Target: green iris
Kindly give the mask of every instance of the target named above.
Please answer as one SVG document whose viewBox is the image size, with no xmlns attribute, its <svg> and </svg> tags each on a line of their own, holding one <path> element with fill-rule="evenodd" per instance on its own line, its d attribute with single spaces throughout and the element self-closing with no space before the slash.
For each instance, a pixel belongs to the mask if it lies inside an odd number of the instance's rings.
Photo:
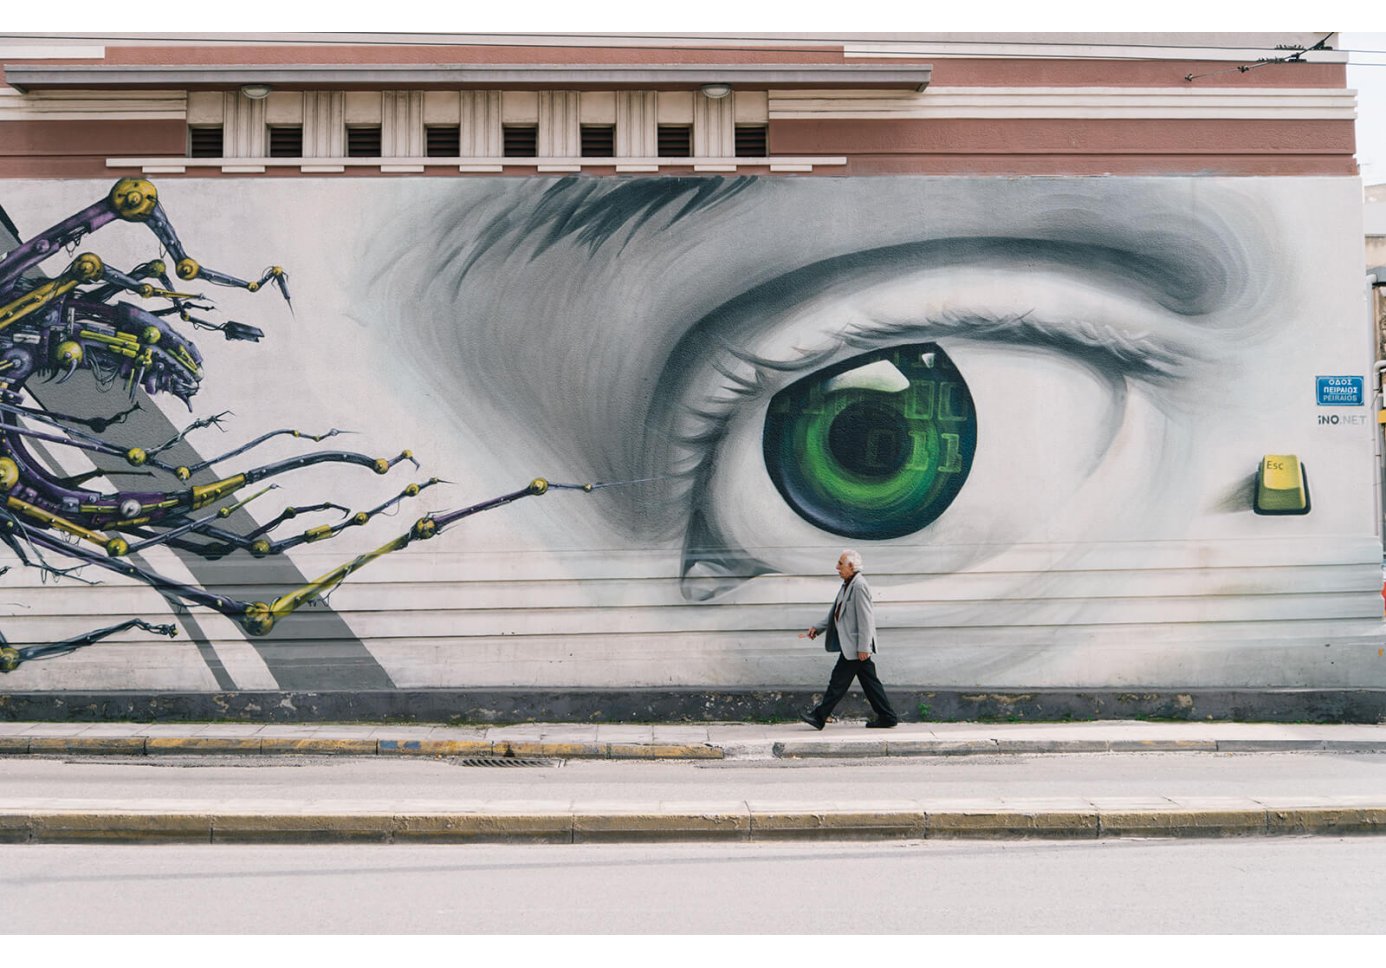
<svg viewBox="0 0 1386 968">
<path fill-rule="evenodd" d="M 804 519 L 827 532 L 853 538 L 880 540 L 912 534 L 935 520 L 951 504 L 968 476 L 978 438 L 975 411 L 965 380 L 944 351 L 931 342 L 897 347 L 866 354 L 819 371 L 787 387 L 771 398 L 762 444 L 768 473 L 785 501 Z"/>
</svg>

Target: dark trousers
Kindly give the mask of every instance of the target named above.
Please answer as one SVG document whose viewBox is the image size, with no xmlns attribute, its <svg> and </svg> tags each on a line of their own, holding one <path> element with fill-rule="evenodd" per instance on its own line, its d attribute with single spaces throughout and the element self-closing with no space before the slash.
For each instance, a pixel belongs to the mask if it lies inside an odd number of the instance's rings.
<svg viewBox="0 0 1386 968">
<path fill-rule="evenodd" d="M 868 701 L 878 718 L 886 722 L 897 722 L 899 718 L 891 706 L 875 669 L 872 659 L 861 660 L 849 659 L 842 653 L 833 669 L 828 687 L 821 702 L 810 713 L 821 722 L 826 720 L 840 700 L 844 697 L 854 678 L 858 680 Z"/>
</svg>

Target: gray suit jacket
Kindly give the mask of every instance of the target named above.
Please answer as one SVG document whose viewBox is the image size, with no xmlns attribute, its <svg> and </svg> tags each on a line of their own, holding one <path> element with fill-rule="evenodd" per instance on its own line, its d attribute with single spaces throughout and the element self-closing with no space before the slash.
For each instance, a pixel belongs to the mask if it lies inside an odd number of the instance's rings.
<svg viewBox="0 0 1386 968">
<path fill-rule="evenodd" d="M 814 626 L 820 636 L 831 628 L 835 634 L 828 634 L 825 650 L 832 652 L 842 651 L 849 659 L 855 659 L 857 653 L 875 653 L 876 630 L 872 594 L 864 576 L 858 572 L 850 581 L 843 584 L 828 615 Z M 840 618 L 835 618 L 841 605 Z"/>
</svg>

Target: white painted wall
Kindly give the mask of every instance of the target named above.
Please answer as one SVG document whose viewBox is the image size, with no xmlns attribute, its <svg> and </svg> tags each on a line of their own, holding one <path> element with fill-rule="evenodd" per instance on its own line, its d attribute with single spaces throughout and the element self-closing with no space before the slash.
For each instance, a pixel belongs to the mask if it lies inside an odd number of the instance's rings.
<svg viewBox="0 0 1386 968">
<path fill-rule="evenodd" d="M 173 424 L 229 409 L 235 420 L 194 439 L 211 454 L 278 427 L 356 432 L 325 445 L 279 439 L 222 470 L 340 444 L 386 458 L 410 447 L 423 466 L 378 477 L 361 468 L 306 468 L 250 507 L 262 521 L 290 502 L 372 507 L 414 479 L 445 478 L 398 513 L 290 555 L 312 577 L 407 530 L 414 519 L 517 489 L 537 475 L 557 481 L 660 479 L 622 489 L 551 493 L 487 513 L 362 569 L 329 602 L 396 686 L 812 685 L 822 677 L 817 648 L 795 638 L 831 601 L 838 549 L 861 549 L 879 606 L 882 657 L 892 683 L 947 686 L 1379 686 L 1386 682 L 1372 410 L 1316 406 L 1315 375 L 1370 375 L 1372 336 L 1362 271 L 1362 187 L 1349 178 L 820 178 L 727 182 L 705 198 L 706 181 L 476 179 L 170 180 L 159 187 L 187 249 L 205 265 L 247 276 L 274 262 L 290 269 L 294 315 L 271 293 L 212 292 L 227 315 L 267 330 L 259 345 L 194 333 L 208 371 L 191 416 L 174 401 L 155 401 Z M 785 370 L 812 355 L 824 366 L 882 346 L 937 341 L 966 377 L 978 414 L 978 455 L 957 501 L 919 533 L 868 543 L 818 531 L 788 507 L 768 480 L 759 438 L 770 396 L 811 370 Z M 214 689 L 205 649 L 131 633 L 67 657 L 28 664 L 0 679 L 0 689 Z M 98 586 L 48 582 L 15 564 L 0 580 L 0 622 L 14 644 L 66 636 L 126 615 L 169 620 L 159 595 L 111 575 Z M 335 682 L 324 609 L 303 609 L 281 626 L 288 643 L 249 642 L 229 620 L 195 609 L 211 647 L 239 688 L 272 687 L 285 657 L 323 657 L 323 689 Z M 1260 517 L 1249 510 L 1249 479 L 1265 453 L 1296 453 L 1307 467 L 1314 509 L 1303 517 Z M 6 182 L 0 201 L 23 233 L 48 225 L 106 193 L 106 182 Z M 112 226 L 82 244 L 120 267 L 156 254 L 152 239 L 137 226 Z M 768 570 L 704 601 L 688 570 L 707 560 L 734 573 L 745 558 Z M 695 516 L 716 530 L 714 555 L 687 551 Z M 255 561 L 218 565 L 228 590 L 254 580 Z M 172 576 L 188 574 L 173 552 L 154 552 L 149 562 Z M 735 380 L 761 380 L 759 391 L 732 398 Z M 678 438 L 715 428 L 710 443 Z"/>
</svg>

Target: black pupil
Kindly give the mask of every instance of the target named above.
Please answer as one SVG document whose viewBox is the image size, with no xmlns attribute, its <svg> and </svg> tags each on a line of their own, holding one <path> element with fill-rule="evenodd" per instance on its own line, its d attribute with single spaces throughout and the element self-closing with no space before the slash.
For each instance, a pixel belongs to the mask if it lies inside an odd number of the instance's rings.
<svg viewBox="0 0 1386 968">
<path fill-rule="evenodd" d="M 834 459 L 847 471 L 868 478 L 885 478 L 895 474 L 903 468 L 910 454 L 910 439 L 906 419 L 900 411 L 881 402 L 859 401 L 848 405 L 834 420 L 828 433 L 828 447 Z"/>
</svg>

